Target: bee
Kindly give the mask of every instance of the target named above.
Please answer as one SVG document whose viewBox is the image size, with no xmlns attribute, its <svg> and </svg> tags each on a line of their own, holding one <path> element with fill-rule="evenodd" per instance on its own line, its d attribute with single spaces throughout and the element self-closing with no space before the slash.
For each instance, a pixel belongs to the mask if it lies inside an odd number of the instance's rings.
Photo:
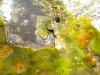
<svg viewBox="0 0 100 75">
<path fill-rule="evenodd" d="M 58 23 L 60 23 L 61 19 L 61 11 L 60 10 L 56 10 L 55 13 L 55 21 Z"/>
<path fill-rule="evenodd" d="M 58 23 L 60 23 L 62 17 L 61 13 L 62 14 L 60 9 L 56 9 L 58 10 L 55 10 L 55 19 L 54 20 Z"/>
</svg>

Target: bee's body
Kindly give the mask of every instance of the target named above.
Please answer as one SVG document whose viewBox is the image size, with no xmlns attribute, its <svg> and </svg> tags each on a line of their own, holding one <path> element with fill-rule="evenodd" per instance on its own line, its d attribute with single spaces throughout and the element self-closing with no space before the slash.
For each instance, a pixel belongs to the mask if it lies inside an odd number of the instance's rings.
<svg viewBox="0 0 100 75">
<path fill-rule="evenodd" d="M 61 11 L 60 10 L 56 10 L 55 13 L 55 20 L 58 24 L 61 20 Z"/>
</svg>

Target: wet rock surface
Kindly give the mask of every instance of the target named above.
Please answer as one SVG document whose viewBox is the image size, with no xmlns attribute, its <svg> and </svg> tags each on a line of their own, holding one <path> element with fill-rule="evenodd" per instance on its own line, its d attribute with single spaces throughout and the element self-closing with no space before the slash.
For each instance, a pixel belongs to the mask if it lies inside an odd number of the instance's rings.
<svg viewBox="0 0 100 75">
<path fill-rule="evenodd" d="M 45 46 L 45 44 L 42 46 L 38 44 L 42 43 L 45 43 L 41 37 L 37 37 L 35 33 L 36 29 L 37 17 L 39 16 L 43 16 L 46 14 L 42 11 L 43 7 L 41 6 L 33 4 L 35 3 L 34 0 L 33 1 L 31 0 L 13 0 L 11 6 L 10 4 L 11 8 L 12 11 L 10 12 L 11 18 L 9 21 L 8 20 L 6 25 L 7 33 L 7 39 L 8 43 L 15 45 L 29 47 L 34 49 L 41 48 Z M 5 0 L 4 1 L 5 6 L 7 2 L 6 0 Z M 7 18 L 6 16 L 5 19 Z"/>
</svg>

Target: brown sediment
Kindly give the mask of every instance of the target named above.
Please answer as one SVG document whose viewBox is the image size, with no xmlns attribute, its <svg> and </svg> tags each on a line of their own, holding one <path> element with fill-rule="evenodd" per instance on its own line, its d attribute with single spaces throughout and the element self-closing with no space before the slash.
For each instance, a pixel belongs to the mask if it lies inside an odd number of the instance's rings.
<svg viewBox="0 0 100 75">
<path fill-rule="evenodd" d="M 77 44 L 80 48 L 85 49 L 87 52 L 85 58 L 89 63 L 91 66 L 95 66 L 97 63 L 98 62 L 94 59 L 92 51 L 88 48 L 89 45 L 93 37 L 93 30 L 90 30 L 89 32 L 85 34 L 78 37 Z"/>
<path fill-rule="evenodd" d="M 86 60 L 91 61 L 93 59 L 93 55 L 91 51 L 92 50 L 88 50 L 88 51 L 85 57 Z"/>
<path fill-rule="evenodd" d="M 91 40 L 93 37 L 93 30 L 90 30 L 89 32 L 83 35 L 79 36 L 77 40 L 77 44 L 80 48 L 85 49 L 87 50 L 88 48 L 89 43 L 90 45 Z"/>
<path fill-rule="evenodd" d="M 13 54 L 13 48 L 8 45 L 3 45 L 5 46 L 1 46 L 0 49 L 0 58 L 4 58 L 8 57 L 12 52 Z"/>
<path fill-rule="evenodd" d="M 94 67 L 94 65 L 95 67 L 97 63 L 96 59 L 93 58 L 89 63 L 90 65 Z"/>
<path fill-rule="evenodd" d="M 96 66 L 97 62 L 95 58 L 94 59 L 93 54 L 91 50 L 87 50 L 87 52 L 85 58 L 89 64 L 93 67 Z"/>
<path fill-rule="evenodd" d="M 15 68 L 17 72 L 17 73 L 21 73 L 26 71 L 29 67 L 29 66 L 26 62 L 22 61 L 20 61 L 16 63 Z"/>
</svg>

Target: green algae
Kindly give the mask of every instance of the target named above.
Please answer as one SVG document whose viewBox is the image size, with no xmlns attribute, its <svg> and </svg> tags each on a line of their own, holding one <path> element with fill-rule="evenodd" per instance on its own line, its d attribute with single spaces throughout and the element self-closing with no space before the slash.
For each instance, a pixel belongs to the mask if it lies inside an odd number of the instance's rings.
<svg viewBox="0 0 100 75">
<path fill-rule="evenodd" d="M 55 60 L 55 64 L 59 66 L 56 66 L 57 69 L 55 71 L 57 73 L 57 75 L 69 75 L 69 73 L 73 70 L 73 66 L 72 66 L 72 63 L 70 59 L 66 59 L 66 58 L 60 58 L 60 59 Z M 59 65 L 59 64 L 61 64 Z M 60 66 L 60 65 L 62 65 Z"/>
<path fill-rule="evenodd" d="M 4 26 L 0 26 L 0 27 L 2 30 L 2 35 L 0 37 L 0 44 L 7 44 L 7 42 L 6 37 L 7 39 L 6 34 L 6 30 Z"/>
<path fill-rule="evenodd" d="M 100 41 L 100 32 L 97 32 L 93 35 L 95 36 L 92 41 L 92 46 L 91 46 L 93 51 L 97 54 L 100 55 L 100 49 L 99 51 L 100 48 L 99 43 L 100 45 L 99 39 Z"/>
<path fill-rule="evenodd" d="M 39 50 L 34 53 L 34 57 L 33 58 L 34 62 L 38 63 L 39 62 L 52 59 L 51 56 L 51 50 L 49 49 L 42 49 L 44 50 Z"/>
<path fill-rule="evenodd" d="M 83 50 L 79 47 L 77 45 L 77 39 L 79 35 L 84 34 L 91 30 L 93 30 L 94 34 L 94 38 L 92 40 L 91 47 L 93 51 L 100 55 L 99 47 L 100 33 L 91 25 L 92 20 L 86 16 L 78 17 L 80 18 L 76 18 L 72 15 L 70 13 L 68 17 L 68 14 L 67 16 L 64 10 L 63 14 L 64 20 L 60 22 L 61 23 L 55 25 L 54 31 L 55 37 L 56 35 L 55 43 L 55 47 L 51 48 L 45 48 L 35 51 L 29 48 L 23 48 L 15 46 L 11 46 L 13 49 L 13 53 L 8 56 L 9 57 L 4 58 L 0 58 L 0 74 L 3 75 L 36 75 L 37 71 L 42 73 L 37 75 L 40 75 L 45 74 L 44 71 L 48 73 L 48 75 L 51 73 L 51 75 L 70 75 L 71 72 L 75 71 L 76 68 L 78 71 L 83 70 L 86 66 L 84 58 L 85 55 Z M 45 21 L 41 22 L 41 24 L 37 26 L 37 29 L 43 29 L 42 33 L 39 35 L 44 39 L 46 39 L 49 34 L 48 28 L 50 21 L 48 20 L 52 18 L 52 15 L 51 18 L 50 17 Z M 10 45 L 7 43 L 6 36 L 6 30 L 4 24 L 4 22 L 2 18 L 0 18 L 0 27 L 2 28 L 3 32 L 3 33 L 0 37 L 0 45 Z M 23 61 L 27 63 L 29 67 L 25 72 L 19 73 L 16 71 L 15 66 L 18 61 Z M 54 7 L 59 6 L 60 3 L 53 3 L 53 4 L 52 8 L 56 8 Z M 63 6 L 65 5 L 61 4 L 62 7 L 65 7 Z M 84 71 L 84 75 L 85 74 L 86 71 Z M 66 20 L 68 21 L 66 24 Z M 88 73 L 86 73 L 86 74 L 90 74 Z M 62 8 L 61 10 L 63 10 Z M 91 71 L 93 71 L 92 69 Z M 72 75 L 74 75 L 73 73 Z M 45 33 L 47 34 L 44 34 Z"/>
</svg>

